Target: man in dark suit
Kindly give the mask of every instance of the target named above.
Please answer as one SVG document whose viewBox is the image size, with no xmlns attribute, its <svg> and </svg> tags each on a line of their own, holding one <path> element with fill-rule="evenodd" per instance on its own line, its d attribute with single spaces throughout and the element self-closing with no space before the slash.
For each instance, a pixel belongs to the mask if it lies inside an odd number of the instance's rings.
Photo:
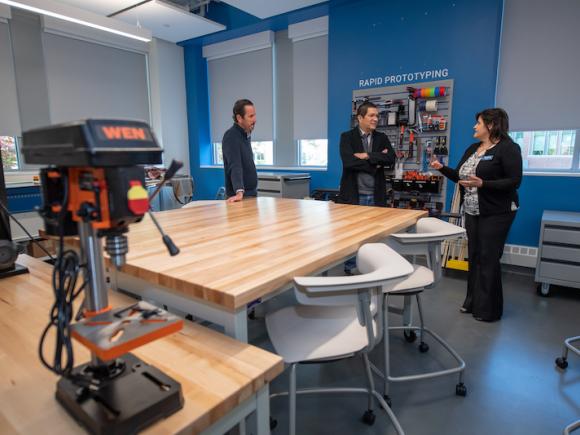
<svg viewBox="0 0 580 435">
<path fill-rule="evenodd" d="M 340 186 L 339 202 L 348 204 L 374 206 L 386 206 L 386 192 L 384 167 L 392 167 L 395 161 L 395 153 L 388 138 L 385 134 L 376 131 L 378 120 L 378 107 L 370 102 L 365 102 L 357 110 L 358 125 L 353 129 L 341 134 L 340 145 L 340 153 L 343 166 L 343 171 Z"/>
<path fill-rule="evenodd" d="M 233 109 L 233 115 L 234 125 L 223 135 L 222 147 L 224 166 L 226 195 L 228 196 L 227 202 L 236 202 L 240 201 L 245 197 L 253 197 L 257 196 L 257 174 L 252 152 L 250 135 L 254 128 L 256 121 L 256 112 L 253 104 L 250 100 L 242 99 L 235 102 Z"/>
<path fill-rule="evenodd" d="M 395 154 L 388 138 L 385 134 L 376 131 L 378 120 L 378 107 L 370 102 L 365 102 L 357 110 L 358 125 L 353 129 L 341 134 L 340 147 L 340 152 L 343 168 L 340 186 L 339 202 L 356 205 L 371 206 L 386 206 L 386 186 L 384 168 L 393 166 L 395 159 Z M 347 275 L 352 274 L 352 270 L 356 265 L 355 258 L 350 258 L 344 265 L 344 270 Z"/>
</svg>

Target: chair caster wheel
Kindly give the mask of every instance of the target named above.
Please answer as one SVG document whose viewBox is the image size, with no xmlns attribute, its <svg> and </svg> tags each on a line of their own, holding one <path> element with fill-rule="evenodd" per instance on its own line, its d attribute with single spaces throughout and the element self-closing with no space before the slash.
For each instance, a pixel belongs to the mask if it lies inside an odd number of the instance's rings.
<svg viewBox="0 0 580 435">
<path fill-rule="evenodd" d="M 417 336 L 414 330 L 408 330 L 410 331 L 404 330 L 404 336 L 405 340 L 409 343 L 413 343 L 416 340 Z"/>
<path fill-rule="evenodd" d="M 461 382 L 456 385 L 456 395 L 464 397 L 467 395 L 467 391 L 466 387 L 463 382 Z"/>
<path fill-rule="evenodd" d="M 372 410 L 367 410 L 363 415 L 362 420 L 364 423 L 370 426 L 372 426 L 375 422 L 376 416 Z"/>
<path fill-rule="evenodd" d="M 555 363 L 559 368 L 564 370 L 565 369 L 569 366 L 568 365 L 567 359 L 562 357 L 558 357 L 555 361 Z"/>
<path fill-rule="evenodd" d="M 270 430 L 274 430 L 277 426 L 278 423 L 277 420 L 271 417 L 270 418 L 270 423 L 269 421 Z"/>
<path fill-rule="evenodd" d="M 249 320 L 254 320 L 256 319 L 255 310 L 253 309 L 249 311 L 247 316 Z"/>
<path fill-rule="evenodd" d="M 425 353 L 428 352 L 429 348 L 428 344 L 423 342 L 421 342 L 418 348 L 421 353 Z"/>
<path fill-rule="evenodd" d="M 386 403 L 389 407 L 392 407 L 392 402 L 391 398 L 387 395 L 383 395 L 383 397 Z"/>
</svg>

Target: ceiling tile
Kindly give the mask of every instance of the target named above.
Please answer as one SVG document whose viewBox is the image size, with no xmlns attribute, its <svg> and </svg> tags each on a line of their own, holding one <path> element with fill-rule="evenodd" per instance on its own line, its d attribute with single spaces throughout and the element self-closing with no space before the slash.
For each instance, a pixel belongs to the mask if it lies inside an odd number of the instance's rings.
<svg viewBox="0 0 580 435">
<path fill-rule="evenodd" d="M 261 0 L 221 0 L 228 4 L 255 16 L 262 19 L 306 7 L 325 2 L 327 0 L 271 0 L 267 1 Z"/>
<path fill-rule="evenodd" d="M 183 9 L 157 0 L 153 0 L 131 9 L 130 9 L 115 16 L 115 18 L 131 24 L 141 26 L 150 30 L 155 37 L 173 42 L 177 42 L 205 35 L 225 29 L 225 26 L 207 19 L 203 17 L 190 13 Z"/>
</svg>

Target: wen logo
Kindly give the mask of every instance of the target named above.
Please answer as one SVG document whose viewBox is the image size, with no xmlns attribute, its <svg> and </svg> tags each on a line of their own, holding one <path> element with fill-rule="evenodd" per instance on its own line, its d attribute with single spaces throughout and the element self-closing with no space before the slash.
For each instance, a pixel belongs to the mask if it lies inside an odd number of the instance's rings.
<svg viewBox="0 0 580 435">
<path fill-rule="evenodd" d="M 144 141 L 149 140 L 149 136 L 144 128 L 121 126 L 101 126 L 101 129 L 104 135 L 107 140 L 142 140 Z"/>
</svg>

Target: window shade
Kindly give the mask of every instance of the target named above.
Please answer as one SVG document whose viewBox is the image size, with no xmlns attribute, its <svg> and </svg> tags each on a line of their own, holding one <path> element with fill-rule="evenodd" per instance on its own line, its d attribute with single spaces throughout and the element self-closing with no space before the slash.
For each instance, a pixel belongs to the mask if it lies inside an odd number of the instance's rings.
<svg viewBox="0 0 580 435">
<path fill-rule="evenodd" d="M 90 117 L 135 119 L 150 122 L 149 99 L 147 71 L 147 59 L 145 54 L 119 49 L 75 39 L 44 33 L 43 37 L 44 53 L 49 99 L 51 122 L 56 123 L 71 121 Z"/>
<path fill-rule="evenodd" d="M 516 131 L 571 129 L 580 128 L 580 118 L 578 114 L 578 106 L 580 102 L 580 88 L 577 77 L 580 70 L 580 58 L 578 44 L 580 40 L 580 2 L 576 0 L 555 0 L 548 2 L 541 0 L 505 0 L 496 104 L 506 109 L 510 117 L 510 130 Z"/>
<path fill-rule="evenodd" d="M 272 48 L 264 48 L 256 50 L 219 58 L 208 61 L 208 72 L 212 142 L 221 142 L 224 134 L 233 125 L 232 109 L 236 100 L 246 98 L 254 103 L 257 116 L 257 121 L 252 137 L 252 141 L 273 141 L 273 93 Z"/>
<path fill-rule="evenodd" d="M 7 23 L 0 22 L 0 120 L 0 135 L 7 136 L 21 136 L 21 129 L 15 75 L 12 48 L 9 27 Z"/>
<path fill-rule="evenodd" d="M 294 97 L 293 106 L 294 140 L 307 139 L 327 139 L 327 110 L 328 100 L 327 96 L 328 80 L 328 38 L 326 35 L 293 42 L 293 87 Z"/>
</svg>

